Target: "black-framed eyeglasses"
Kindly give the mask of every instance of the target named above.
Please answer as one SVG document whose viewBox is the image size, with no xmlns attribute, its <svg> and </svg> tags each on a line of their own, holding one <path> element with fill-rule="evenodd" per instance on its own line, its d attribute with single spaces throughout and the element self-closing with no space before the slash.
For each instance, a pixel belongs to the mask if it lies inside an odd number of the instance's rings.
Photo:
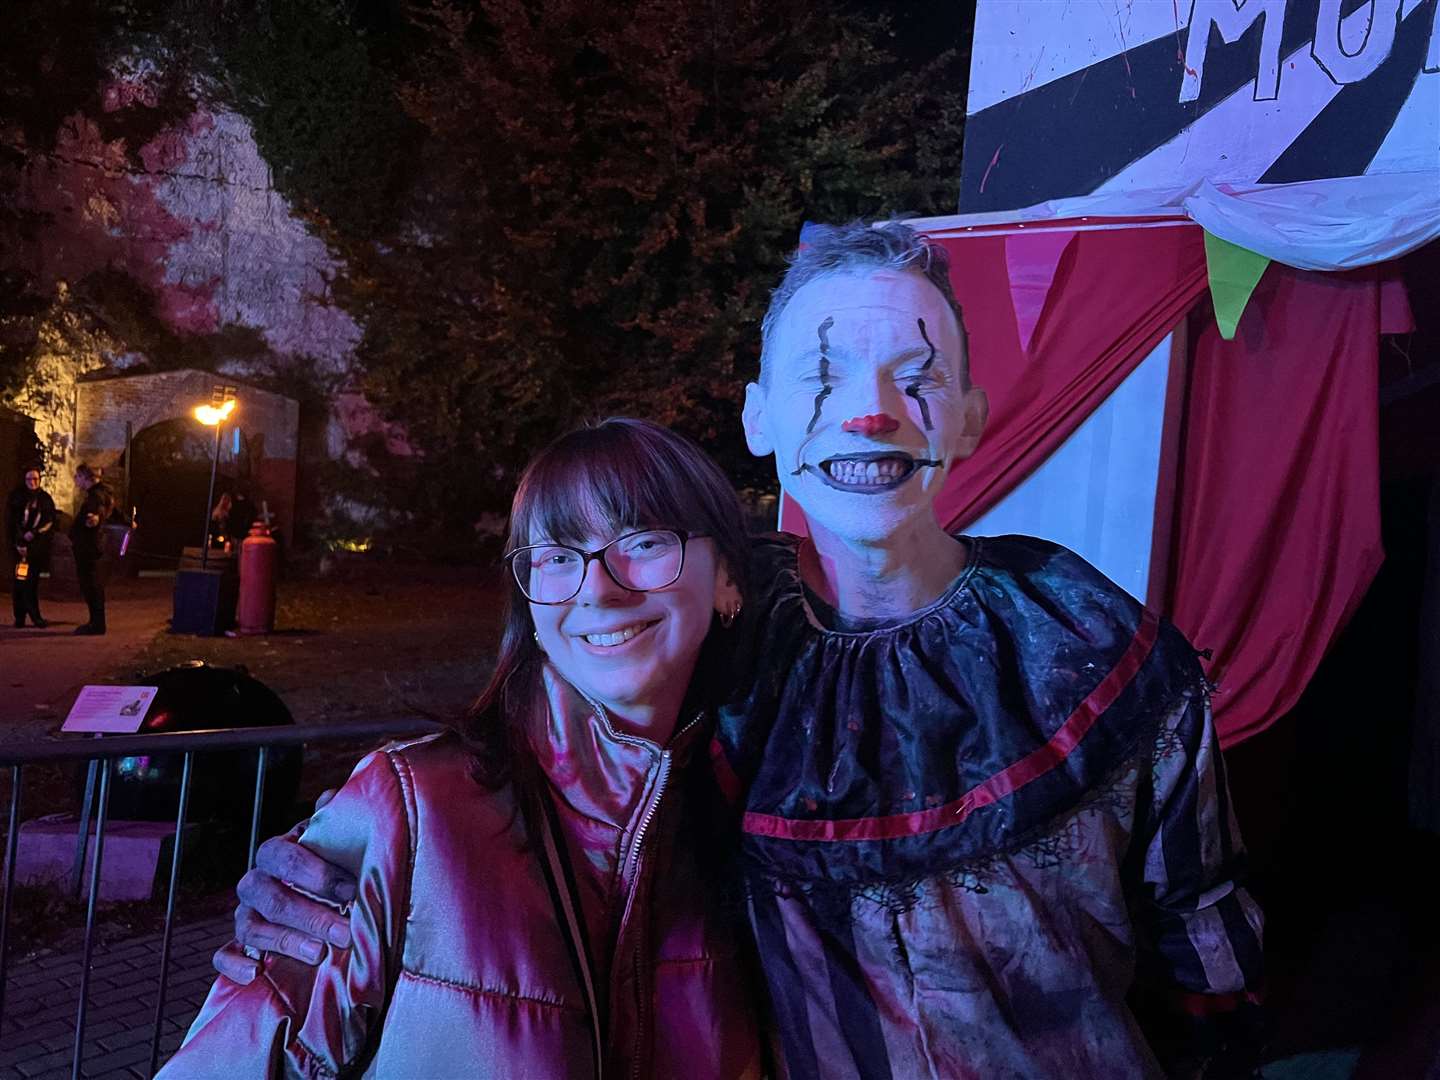
<svg viewBox="0 0 1440 1080">
<path fill-rule="evenodd" d="M 709 534 L 669 529 L 648 529 L 625 534 L 596 550 L 588 551 L 564 544 L 527 545 L 513 550 L 505 556 L 520 589 L 529 601 L 539 604 L 561 604 L 573 599 L 581 591 L 590 562 L 599 560 L 611 579 L 624 590 L 635 592 L 647 592 L 665 588 L 679 579 L 683 570 L 687 541 Z"/>
</svg>

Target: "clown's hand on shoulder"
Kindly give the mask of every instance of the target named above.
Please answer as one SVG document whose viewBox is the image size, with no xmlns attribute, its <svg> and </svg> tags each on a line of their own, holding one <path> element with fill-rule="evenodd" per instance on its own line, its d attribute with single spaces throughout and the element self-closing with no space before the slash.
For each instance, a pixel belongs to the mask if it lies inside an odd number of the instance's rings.
<svg viewBox="0 0 1440 1080">
<path fill-rule="evenodd" d="M 344 948 L 350 944 L 349 920 L 322 900 L 344 906 L 356 896 L 356 881 L 349 872 L 326 861 L 297 841 L 309 822 L 300 822 L 284 835 L 270 838 L 256 850 L 256 865 L 239 881 L 236 891 L 239 902 L 235 914 L 236 939 L 215 953 L 212 962 L 217 972 L 242 985 L 251 982 L 260 972 L 259 956 L 262 951 L 277 952 L 312 966 L 320 961 L 325 943 Z M 317 799 L 316 810 L 324 806 L 336 793 L 328 790 Z"/>
</svg>

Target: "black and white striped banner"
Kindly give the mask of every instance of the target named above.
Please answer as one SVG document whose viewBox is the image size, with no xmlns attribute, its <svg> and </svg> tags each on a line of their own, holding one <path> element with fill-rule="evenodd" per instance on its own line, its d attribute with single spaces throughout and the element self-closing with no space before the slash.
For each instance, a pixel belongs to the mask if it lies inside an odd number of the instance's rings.
<svg viewBox="0 0 1440 1080">
<path fill-rule="evenodd" d="M 960 202 L 961 213 L 988 213 L 1081 196 L 1149 191 L 1160 205 L 1203 182 L 1240 188 L 1347 177 L 1435 172 L 1440 161 L 1440 0 L 978 0 Z"/>
</svg>

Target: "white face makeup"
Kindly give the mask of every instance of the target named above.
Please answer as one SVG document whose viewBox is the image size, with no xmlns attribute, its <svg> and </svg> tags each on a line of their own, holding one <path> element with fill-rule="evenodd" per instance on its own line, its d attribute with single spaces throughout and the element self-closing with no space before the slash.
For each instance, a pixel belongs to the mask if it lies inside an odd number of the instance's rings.
<svg viewBox="0 0 1440 1080">
<path fill-rule="evenodd" d="M 568 602 L 529 605 L 540 646 L 559 673 L 585 696 L 605 706 L 632 731 L 665 742 L 670 732 L 645 730 L 652 721 L 673 725 L 715 611 L 733 604 L 734 590 L 709 538 L 687 540 L 682 573 L 672 585 L 652 592 L 630 592 L 615 583 L 599 559 L 589 562 L 580 592 Z M 580 547 L 593 552 L 616 536 L 590 535 Z M 532 539 L 532 543 L 548 542 L 544 537 Z"/>
<path fill-rule="evenodd" d="M 780 483 L 812 522 L 840 536 L 867 543 L 889 536 L 901 522 L 922 514 L 934 519 L 932 506 L 951 464 L 973 452 L 985 419 L 984 392 L 964 390 L 964 343 L 955 316 L 942 294 L 919 273 L 879 270 L 833 275 L 812 281 L 796 292 L 774 326 L 767 361 L 769 386 L 749 385 L 745 413 L 747 440 L 754 454 L 775 453 Z"/>
</svg>

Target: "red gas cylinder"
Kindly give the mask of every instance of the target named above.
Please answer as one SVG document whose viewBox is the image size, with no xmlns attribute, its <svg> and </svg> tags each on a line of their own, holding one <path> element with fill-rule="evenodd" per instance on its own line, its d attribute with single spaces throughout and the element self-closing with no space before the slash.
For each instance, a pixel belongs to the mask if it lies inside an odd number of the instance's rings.
<svg viewBox="0 0 1440 1080">
<path fill-rule="evenodd" d="M 273 631 L 276 605 L 276 579 L 278 546 L 264 521 L 255 521 L 241 547 L 239 562 L 239 594 L 237 612 L 237 633 L 241 635 L 265 634 Z"/>
</svg>

